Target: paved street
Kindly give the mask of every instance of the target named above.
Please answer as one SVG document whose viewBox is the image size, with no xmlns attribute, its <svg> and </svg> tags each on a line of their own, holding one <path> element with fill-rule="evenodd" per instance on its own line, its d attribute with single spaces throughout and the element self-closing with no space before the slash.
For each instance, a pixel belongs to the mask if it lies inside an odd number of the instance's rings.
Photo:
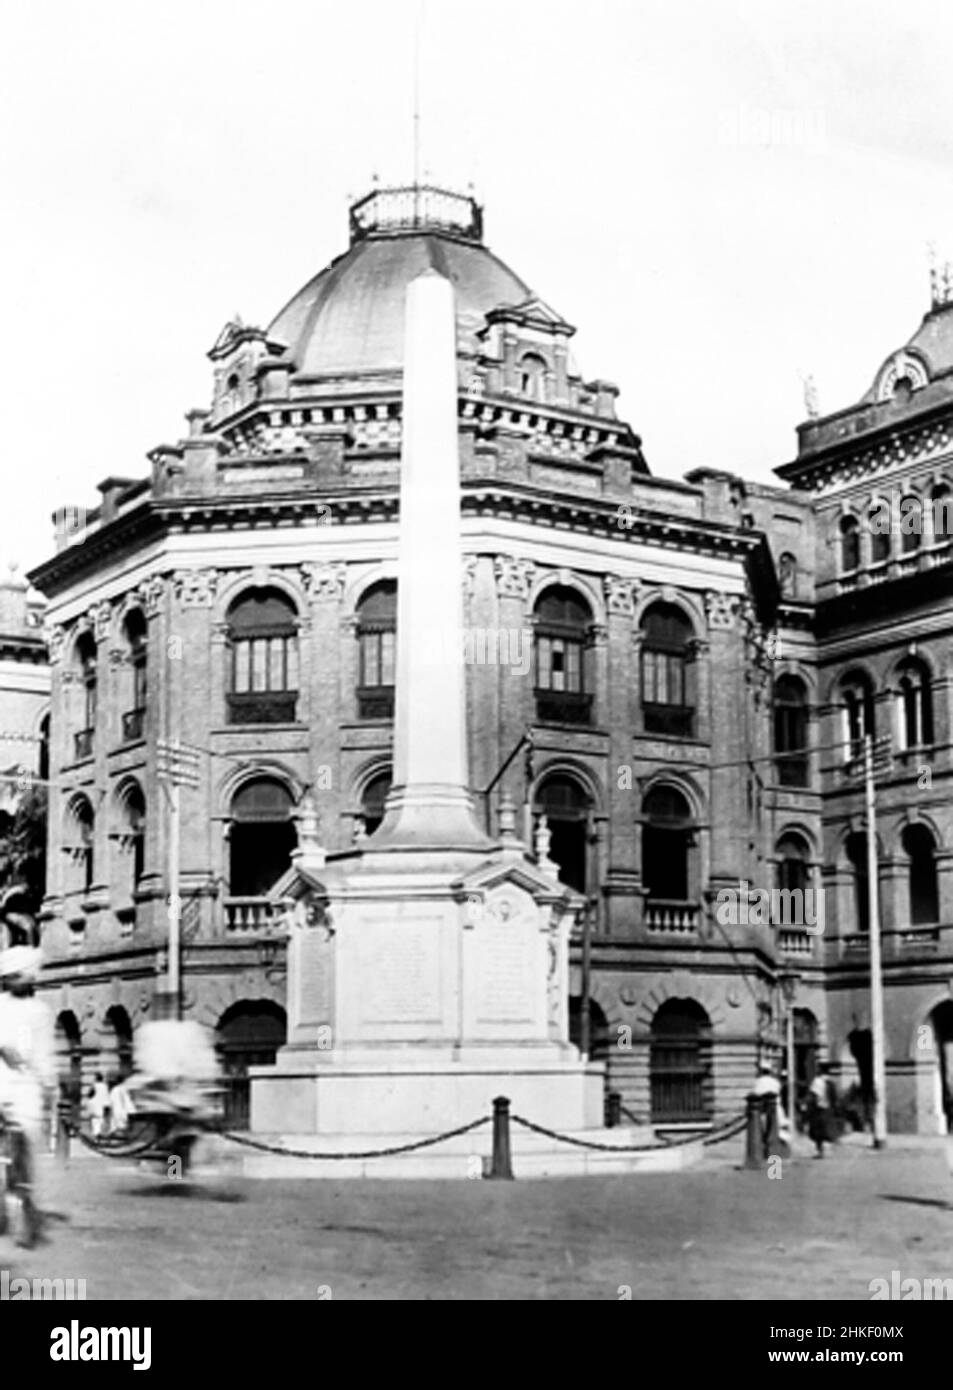
<svg viewBox="0 0 953 1390">
<path fill-rule="evenodd" d="M 28 1255 L 0 1241 L 0 1266 L 14 1275 L 85 1278 L 91 1298 L 283 1299 L 317 1298 L 322 1285 L 334 1299 L 618 1299 L 620 1286 L 630 1286 L 635 1299 L 867 1299 L 873 1277 L 953 1277 L 953 1185 L 939 1143 L 925 1141 L 875 1154 L 854 1139 L 819 1163 L 806 1154 L 785 1164 L 781 1180 L 741 1170 L 739 1142 L 713 1150 L 700 1168 L 682 1173 L 497 1183 L 485 1181 L 397 1182 L 252 1182 L 225 1171 L 195 1187 L 83 1155 L 63 1171 L 46 1162 L 46 1207 L 56 1212 L 49 1243 Z"/>
</svg>

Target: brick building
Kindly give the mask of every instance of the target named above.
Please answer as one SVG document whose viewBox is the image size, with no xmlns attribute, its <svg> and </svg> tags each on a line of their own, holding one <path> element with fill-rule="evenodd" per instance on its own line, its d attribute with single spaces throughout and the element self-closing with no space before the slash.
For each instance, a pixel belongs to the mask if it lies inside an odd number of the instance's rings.
<svg viewBox="0 0 953 1390">
<path fill-rule="evenodd" d="M 950 1005 L 949 881 L 947 652 L 942 579 L 947 540 L 872 554 L 864 526 L 873 490 L 887 484 L 934 493 L 942 484 L 953 335 L 941 302 L 855 410 L 801 426 L 799 454 L 774 488 L 701 467 L 679 482 L 654 478 L 632 426 L 617 416 L 615 385 L 582 377 L 570 351 L 574 328 L 484 246 L 481 210 L 472 200 L 432 189 L 378 190 L 351 208 L 349 249 L 298 292 L 265 330 L 229 322 L 212 348 L 212 408 L 189 412 L 187 438 L 152 450 L 146 479 L 109 478 L 31 579 L 47 598 L 52 686 L 50 865 L 43 929 L 65 1068 L 126 1066 L 132 1029 L 148 1014 L 167 936 L 169 822 L 159 777 L 160 741 L 181 738 L 198 751 L 199 786 L 182 790 L 183 981 L 186 1012 L 215 1031 L 232 1073 L 271 1057 L 284 1035 L 284 947 L 280 911 L 267 892 L 288 865 L 300 802 L 310 792 L 331 852 L 374 832 L 390 780 L 403 302 L 408 281 L 432 265 L 456 287 L 470 765 L 474 791 L 493 832 L 503 792 L 523 806 L 524 826 L 545 815 L 564 879 L 588 896 L 588 950 L 576 949 L 575 1019 L 588 976 L 590 1039 L 630 1112 L 668 1124 L 705 1122 L 738 1112 L 759 1057 L 778 1052 L 784 1008 L 778 973 L 796 965 L 795 1019 L 802 1081 L 821 1052 L 839 1062 L 845 1085 L 867 1068 L 864 925 L 857 917 L 859 793 L 834 745 L 892 711 L 900 751 L 884 792 L 882 825 L 892 1123 L 926 1130 L 941 1123 Z M 822 936 L 799 925 L 719 920 L 718 894 L 747 882 L 752 889 L 825 887 L 829 904 Z M 916 783 L 926 744 L 934 759 L 929 792 Z"/>
</svg>

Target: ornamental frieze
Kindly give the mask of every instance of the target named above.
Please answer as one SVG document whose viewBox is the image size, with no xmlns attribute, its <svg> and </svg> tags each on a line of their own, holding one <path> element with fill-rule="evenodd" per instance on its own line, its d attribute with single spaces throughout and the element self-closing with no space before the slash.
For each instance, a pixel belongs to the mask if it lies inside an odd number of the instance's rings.
<svg viewBox="0 0 953 1390">
<path fill-rule="evenodd" d="M 158 614 L 165 593 L 166 583 L 162 576 L 154 575 L 144 580 L 134 592 L 141 603 L 148 619 L 154 617 Z"/>
<path fill-rule="evenodd" d="M 704 598 L 709 627 L 713 630 L 721 630 L 725 631 L 734 629 L 739 609 L 739 601 L 737 596 L 709 590 L 705 594 Z"/>
</svg>

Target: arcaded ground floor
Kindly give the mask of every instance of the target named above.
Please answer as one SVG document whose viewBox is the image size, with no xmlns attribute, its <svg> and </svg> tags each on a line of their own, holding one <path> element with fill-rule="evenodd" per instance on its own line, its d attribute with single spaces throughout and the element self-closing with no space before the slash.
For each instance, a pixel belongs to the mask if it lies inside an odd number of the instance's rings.
<svg viewBox="0 0 953 1390">
<path fill-rule="evenodd" d="M 953 1179 L 946 1165 L 944 1140 L 898 1139 L 877 1153 L 857 1135 L 817 1162 L 806 1145 L 774 1175 L 742 1170 L 740 1141 L 711 1150 L 701 1166 L 687 1172 L 619 1177 L 506 1182 L 452 1181 L 253 1182 L 226 1168 L 194 1187 L 92 1156 L 77 1157 L 65 1171 L 45 1161 L 46 1206 L 56 1213 L 49 1242 L 27 1256 L 0 1239 L 0 1268 L 12 1276 L 85 1279 L 88 1299 L 527 1299 L 600 1300 L 638 1299 L 871 1300 L 871 1280 L 953 1278 Z"/>
</svg>

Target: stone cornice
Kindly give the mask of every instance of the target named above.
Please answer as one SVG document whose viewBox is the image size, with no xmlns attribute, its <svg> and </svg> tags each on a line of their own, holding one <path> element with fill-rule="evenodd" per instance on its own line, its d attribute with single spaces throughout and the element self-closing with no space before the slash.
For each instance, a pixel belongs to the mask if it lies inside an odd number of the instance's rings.
<svg viewBox="0 0 953 1390">
<path fill-rule="evenodd" d="M 953 450 L 953 410 L 948 400 L 912 419 L 886 421 L 868 433 L 835 441 L 815 453 L 797 459 L 776 469 L 777 474 L 798 488 L 810 490 L 819 498 L 848 488 L 851 484 L 861 479 L 873 480 L 888 476 L 899 467 L 932 463 L 948 456 Z"/>
</svg>

